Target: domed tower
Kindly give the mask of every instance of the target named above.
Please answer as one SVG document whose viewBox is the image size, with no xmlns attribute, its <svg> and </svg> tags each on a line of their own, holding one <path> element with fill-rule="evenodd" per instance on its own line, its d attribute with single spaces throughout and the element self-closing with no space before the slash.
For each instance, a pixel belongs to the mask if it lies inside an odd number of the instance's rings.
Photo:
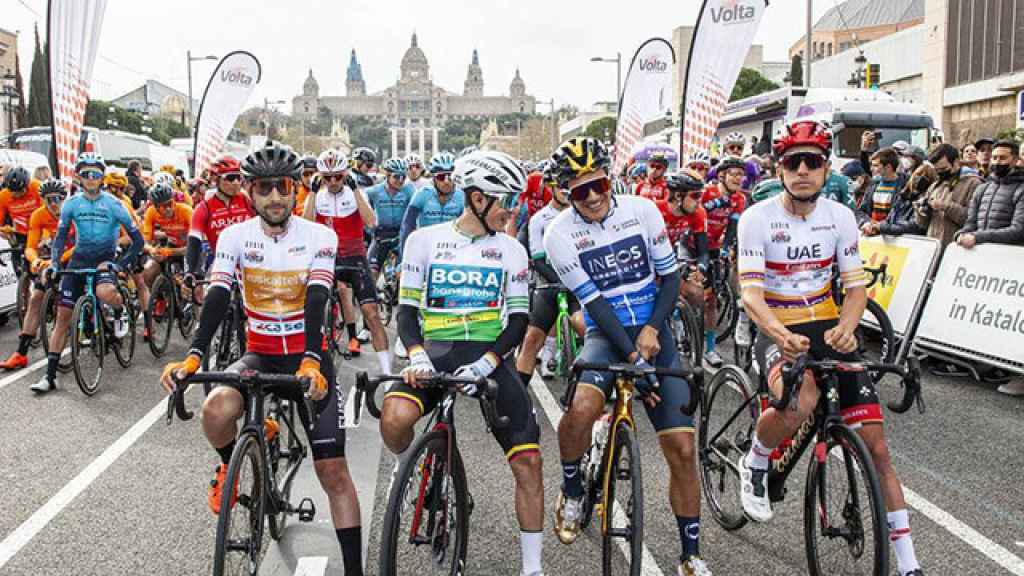
<svg viewBox="0 0 1024 576">
<path fill-rule="evenodd" d="M 483 87 L 482 70 L 479 63 L 478 50 L 474 49 L 471 63 L 468 68 L 467 75 L 464 85 L 464 96 L 469 97 L 483 97 Z"/>
<path fill-rule="evenodd" d="M 303 96 L 310 98 L 317 99 L 319 95 L 319 87 L 317 82 L 314 77 L 311 69 L 309 69 L 309 74 L 303 85 Z"/>
<path fill-rule="evenodd" d="M 346 90 L 347 96 L 366 96 L 366 85 L 362 73 L 361 66 L 357 59 L 354 48 L 351 53 L 350 60 L 346 75 Z"/>
<path fill-rule="evenodd" d="M 413 32 L 411 45 L 403 57 L 401 63 L 401 80 L 404 82 L 429 82 L 429 64 L 424 53 L 418 46 L 417 34 Z"/>
<path fill-rule="evenodd" d="M 515 76 L 510 85 L 510 96 L 514 98 L 520 98 L 526 96 L 526 91 L 525 84 L 520 75 L 519 69 L 517 67 Z"/>
</svg>

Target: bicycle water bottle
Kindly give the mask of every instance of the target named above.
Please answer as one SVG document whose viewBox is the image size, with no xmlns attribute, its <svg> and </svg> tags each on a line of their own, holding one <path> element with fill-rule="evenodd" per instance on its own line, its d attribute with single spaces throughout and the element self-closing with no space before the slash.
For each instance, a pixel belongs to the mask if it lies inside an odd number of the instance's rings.
<svg viewBox="0 0 1024 576">
<path fill-rule="evenodd" d="M 610 427 L 612 414 L 608 413 L 604 413 L 594 424 L 592 430 L 592 450 L 596 450 L 596 460 L 592 457 L 592 461 L 599 461 L 600 455 L 603 449 L 606 444 Z"/>
</svg>

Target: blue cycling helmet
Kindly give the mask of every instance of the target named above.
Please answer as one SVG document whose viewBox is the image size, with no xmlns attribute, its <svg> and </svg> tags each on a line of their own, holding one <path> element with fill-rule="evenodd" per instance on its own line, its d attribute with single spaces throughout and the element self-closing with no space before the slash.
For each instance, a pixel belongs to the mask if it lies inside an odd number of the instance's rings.
<svg viewBox="0 0 1024 576">
<path fill-rule="evenodd" d="M 451 173 L 454 171 L 455 161 L 455 157 L 453 154 L 446 152 L 442 152 L 433 156 L 431 160 L 429 170 L 431 174 L 447 173 Z"/>
<path fill-rule="evenodd" d="M 384 162 L 381 166 L 381 169 L 392 175 L 396 175 L 405 176 L 408 168 L 407 162 L 403 159 L 398 157 L 392 157 Z"/>
<path fill-rule="evenodd" d="M 79 172 L 87 168 L 93 168 L 102 172 L 105 172 L 106 166 L 103 156 L 89 152 L 83 152 L 78 156 L 75 167 L 75 171 Z"/>
<path fill-rule="evenodd" d="M 647 165 L 644 163 L 636 163 L 630 171 L 630 178 L 641 177 L 646 177 L 648 173 Z"/>
</svg>

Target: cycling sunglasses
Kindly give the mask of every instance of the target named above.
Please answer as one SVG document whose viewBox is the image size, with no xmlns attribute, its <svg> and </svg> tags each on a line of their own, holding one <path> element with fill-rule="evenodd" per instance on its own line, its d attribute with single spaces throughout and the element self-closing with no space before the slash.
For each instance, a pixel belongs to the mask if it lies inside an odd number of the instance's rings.
<svg viewBox="0 0 1024 576">
<path fill-rule="evenodd" d="M 335 181 L 335 182 L 344 180 L 346 175 L 345 173 L 339 173 L 335 174 L 326 174 L 322 177 L 327 181 Z"/>
<path fill-rule="evenodd" d="M 304 171 L 302 174 L 303 177 L 311 177 L 316 174 L 316 171 Z"/>
<path fill-rule="evenodd" d="M 801 164 L 806 165 L 809 170 L 816 170 L 822 168 L 827 160 L 825 156 L 821 154 L 809 152 L 801 152 L 784 156 L 782 159 L 782 165 L 788 171 L 794 171 L 798 170 Z"/>
<path fill-rule="evenodd" d="M 103 178 L 104 174 L 102 171 L 96 170 L 84 170 L 78 173 L 79 177 L 85 180 L 98 180 Z"/>
<path fill-rule="evenodd" d="M 703 192 L 699 190 L 695 191 L 687 192 L 674 192 L 672 197 L 675 201 L 679 201 L 683 199 L 688 198 L 699 201 L 703 197 Z"/>
<path fill-rule="evenodd" d="M 571 199 L 576 202 L 580 202 L 584 201 L 590 196 L 591 192 L 601 195 L 607 194 L 611 186 L 608 178 L 598 178 L 587 182 L 578 186 L 571 188 L 570 193 Z"/>
<path fill-rule="evenodd" d="M 690 168 L 699 172 L 704 172 L 708 170 L 709 168 L 706 164 L 700 163 L 693 163 L 695 164 L 690 164 Z"/>
<path fill-rule="evenodd" d="M 402 174 L 391 174 L 390 173 L 389 178 L 399 181 L 403 181 L 406 179 L 406 175 Z"/>
<path fill-rule="evenodd" d="M 60 195 L 49 195 L 44 197 L 44 201 L 48 204 L 53 205 L 58 205 L 64 200 L 64 196 Z"/>
<path fill-rule="evenodd" d="M 241 180 L 241 174 L 236 173 L 233 173 L 222 176 L 223 179 L 229 182 L 236 182 Z"/>
<path fill-rule="evenodd" d="M 440 181 L 447 181 L 451 177 L 451 173 L 439 173 L 434 175 L 433 176 L 434 179 Z"/>
<path fill-rule="evenodd" d="M 273 178 L 271 179 L 262 179 L 253 181 L 252 186 L 252 192 L 256 195 L 265 197 L 270 195 L 272 191 L 276 189 L 281 196 L 290 196 L 295 190 L 295 182 L 290 178 Z"/>
</svg>

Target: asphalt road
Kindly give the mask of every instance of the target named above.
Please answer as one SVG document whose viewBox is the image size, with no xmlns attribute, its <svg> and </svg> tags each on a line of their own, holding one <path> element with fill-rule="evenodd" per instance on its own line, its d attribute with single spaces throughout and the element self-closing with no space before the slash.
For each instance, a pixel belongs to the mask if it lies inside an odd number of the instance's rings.
<svg viewBox="0 0 1024 576">
<path fill-rule="evenodd" d="M 154 359 L 140 340 L 134 365 L 127 370 L 108 364 L 105 381 L 96 397 L 83 397 L 70 375 L 62 377 L 61 390 L 36 398 L 27 387 L 42 375 L 39 368 L 0 378 L 0 500 L 0 573 L 4 575 L 201 574 L 210 572 L 216 521 L 206 507 L 205 492 L 217 459 L 202 437 L 197 421 L 164 424 L 164 395 L 157 382 L 160 366 L 183 355 L 184 343 L 177 339 L 163 359 Z M 913 537 L 926 572 L 932 575 L 1024 574 L 1024 491 L 1020 478 L 1024 440 L 1024 401 L 999 395 L 992 386 L 926 375 L 924 385 L 929 412 L 887 417 L 886 428 L 894 461 L 910 502 Z M 466 574 L 516 575 L 519 569 L 518 533 L 512 501 L 513 479 L 497 445 L 484 428 L 476 405 L 461 399 L 457 412 L 461 447 L 474 500 Z M 790 479 L 790 498 L 778 509 L 776 521 L 728 533 L 714 523 L 705 508 L 701 553 L 716 574 L 757 574 L 786 575 L 807 573 L 802 530 L 803 466 Z M 551 515 L 560 479 L 555 428 L 558 391 L 535 377 L 530 386 L 541 428 L 545 478 L 546 530 L 544 561 L 546 574 L 591 574 L 599 570 L 600 541 L 591 531 L 569 548 L 550 535 Z M 308 464 L 297 479 L 294 495 L 314 497 L 319 513 L 311 524 L 292 521 L 284 540 L 269 549 L 261 574 L 341 574 L 340 556 L 322 493 Z M 348 459 L 360 493 L 368 574 L 376 573 L 380 532 L 394 457 L 381 447 L 375 421 L 364 413 L 359 428 L 348 430 Z M 646 544 L 652 561 L 645 565 L 646 575 L 675 574 L 679 543 L 666 495 L 668 472 L 649 423 L 640 414 L 639 435 L 644 473 Z M 342 387 L 350 388 L 355 370 L 376 367 L 376 359 L 367 354 L 340 369 Z M 16 343 L 16 327 L 0 327 L 0 355 L 6 356 Z M 202 392 L 190 393 L 189 405 L 198 407 Z M 430 566 L 419 566 L 416 573 L 430 573 Z M 40 350 L 32 350 L 32 361 L 42 358 Z"/>
</svg>

